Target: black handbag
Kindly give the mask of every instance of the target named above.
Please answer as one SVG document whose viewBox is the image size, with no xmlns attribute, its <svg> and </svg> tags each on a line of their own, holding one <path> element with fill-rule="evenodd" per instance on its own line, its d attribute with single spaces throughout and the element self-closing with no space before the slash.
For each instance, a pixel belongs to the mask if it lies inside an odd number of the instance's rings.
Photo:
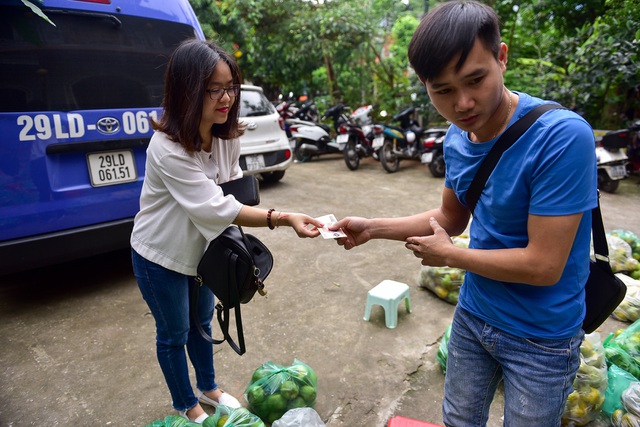
<svg viewBox="0 0 640 427">
<path fill-rule="evenodd" d="M 240 306 L 249 302 L 257 292 L 265 297 L 266 291 L 263 282 L 272 270 L 273 258 L 267 247 L 256 237 L 243 231 L 241 227 L 231 226 L 210 243 L 197 267 L 196 285 L 193 289 L 191 313 L 199 333 L 208 341 L 214 344 L 220 344 L 226 341 L 240 356 L 246 352 Z M 221 340 L 214 339 L 203 330 L 197 316 L 197 307 L 199 292 L 202 285 L 210 289 L 218 300 L 215 306 L 216 315 L 223 335 Z M 257 204 L 259 200 L 256 177 L 246 177 L 251 179 L 242 179 L 230 182 L 235 186 L 222 185 L 225 194 L 232 194 L 244 204 Z M 238 340 L 237 344 L 229 334 L 230 310 L 234 309 Z"/>
<path fill-rule="evenodd" d="M 592 229 L 595 257 L 595 261 L 590 261 L 590 272 L 585 288 L 585 296 L 586 312 L 582 327 L 586 334 L 596 330 L 618 306 L 626 294 L 626 286 L 612 271 L 608 256 L 608 248 L 598 199 L 598 206 L 592 210 Z M 505 131 L 492 148 L 484 159 L 467 192 L 466 199 L 467 205 L 473 215 L 474 210 L 483 188 L 501 156 L 543 113 L 552 109 L 565 108 L 555 104 L 542 104 L 526 114 Z"/>
<path fill-rule="evenodd" d="M 252 175 L 248 175 L 235 180 L 229 181 L 219 185 L 225 195 L 233 195 L 238 201 L 244 205 L 253 206 L 258 205 L 260 202 L 259 187 L 257 178 Z"/>
</svg>

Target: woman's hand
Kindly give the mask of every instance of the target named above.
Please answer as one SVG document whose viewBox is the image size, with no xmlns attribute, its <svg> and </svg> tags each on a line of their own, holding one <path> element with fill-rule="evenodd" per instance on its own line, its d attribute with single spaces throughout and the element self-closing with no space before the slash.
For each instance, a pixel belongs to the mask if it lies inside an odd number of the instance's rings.
<svg viewBox="0 0 640 427">
<path fill-rule="evenodd" d="M 292 227 L 300 238 L 304 238 L 308 237 L 312 238 L 317 237 L 320 233 L 318 228 L 322 228 L 324 224 L 317 220 L 305 214 L 280 212 L 276 220 L 278 225 L 285 224 Z"/>
</svg>

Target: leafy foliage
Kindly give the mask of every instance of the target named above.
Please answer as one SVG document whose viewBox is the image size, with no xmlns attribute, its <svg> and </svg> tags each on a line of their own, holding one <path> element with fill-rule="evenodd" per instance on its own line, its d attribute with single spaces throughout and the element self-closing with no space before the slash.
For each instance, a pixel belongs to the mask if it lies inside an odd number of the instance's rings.
<svg viewBox="0 0 640 427">
<path fill-rule="evenodd" d="M 430 105 L 423 88 L 409 67 L 406 55 L 408 44 L 425 10 L 436 5 L 437 1 L 409 0 L 190 0 L 208 38 L 214 39 L 236 55 L 246 80 L 262 86 L 273 101 L 281 94 L 308 95 L 316 99 L 320 110 L 341 101 L 355 109 L 362 104 L 373 104 L 392 113 L 411 105 L 422 105 L 424 117 L 431 121 L 442 120 Z M 557 101 L 584 114 L 594 127 L 621 127 L 625 121 L 640 114 L 639 98 L 636 89 L 640 83 L 639 59 L 640 45 L 640 9 L 635 0 L 494 0 L 487 2 L 496 9 L 501 19 L 503 40 L 509 45 L 509 67 L 504 77 L 508 87 Z"/>
</svg>

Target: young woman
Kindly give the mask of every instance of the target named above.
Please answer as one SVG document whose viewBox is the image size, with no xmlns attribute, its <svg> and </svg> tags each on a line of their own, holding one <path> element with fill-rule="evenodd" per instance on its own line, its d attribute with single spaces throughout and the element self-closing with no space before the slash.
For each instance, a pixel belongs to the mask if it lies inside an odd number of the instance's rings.
<svg viewBox="0 0 640 427">
<path fill-rule="evenodd" d="M 219 389 L 215 376 L 212 345 L 201 337 L 194 324 L 190 324 L 190 290 L 194 285 L 197 266 L 208 244 L 232 224 L 245 226 L 292 227 L 299 237 L 316 237 L 322 224 L 307 215 L 260 209 L 242 205 L 232 196 L 224 196 L 219 184 L 241 177 L 242 171 L 239 166 L 240 144 L 238 137 L 244 132 L 238 122 L 241 78 L 240 71 L 233 58 L 214 43 L 193 39 L 182 43 L 171 56 L 166 73 L 162 118 L 152 124 L 155 131 L 147 150 L 146 172 L 140 199 L 140 210 L 135 219 L 131 239 L 133 268 L 140 290 L 156 321 L 156 343 L 158 360 L 171 394 L 173 407 L 188 419 L 201 423 L 207 416 L 199 402 L 215 407 L 219 404 L 239 408 L 238 400 Z M 210 334 L 214 305 L 214 295 L 204 286 L 199 297 L 198 316 L 204 330 Z M 200 393 L 196 396 L 189 380 L 187 353 L 195 370 L 196 386 Z"/>
</svg>

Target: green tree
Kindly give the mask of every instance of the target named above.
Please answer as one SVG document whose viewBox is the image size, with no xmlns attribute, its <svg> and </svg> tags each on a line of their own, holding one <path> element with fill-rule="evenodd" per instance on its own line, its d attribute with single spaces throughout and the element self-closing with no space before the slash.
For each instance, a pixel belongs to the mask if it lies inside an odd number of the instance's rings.
<svg viewBox="0 0 640 427">
<path fill-rule="evenodd" d="M 408 66 L 406 55 L 408 44 L 422 14 L 440 2 L 432 0 L 327 0 L 323 2 L 294 0 L 190 0 L 208 38 L 216 40 L 228 50 L 236 53 L 245 79 L 263 87 L 271 99 L 281 93 L 308 94 L 326 104 L 341 102 L 354 107 L 364 104 L 378 104 L 381 108 L 392 112 L 413 103 L 424 104 L 431 117 L 437 118 L 430 106 L 425 91 Z M 509 61 L 506 79 L 508 86 L 545 98 L 553 99 L 582 112 L 595 127 L 622 125 L 621 113 L 638 114 L 637 96 L 633 90 L 640 82 L 638 67 L 640 9 L 635 0 L 486 0 L 501 17 L 503 38 L 509 45 Z"/>
</svg>

